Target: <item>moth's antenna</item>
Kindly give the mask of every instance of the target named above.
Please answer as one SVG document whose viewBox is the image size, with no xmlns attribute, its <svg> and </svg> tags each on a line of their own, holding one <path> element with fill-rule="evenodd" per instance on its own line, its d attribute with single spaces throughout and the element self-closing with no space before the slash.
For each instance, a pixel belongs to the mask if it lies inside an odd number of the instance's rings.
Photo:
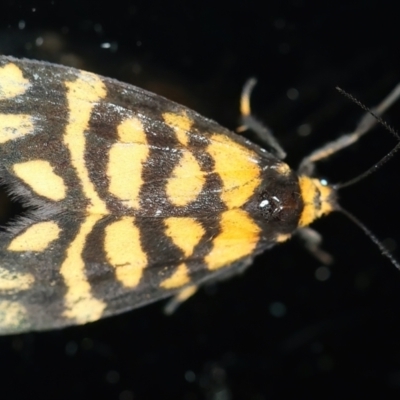
<svg viewBox="0 0 400 400">
<path fill-rule="evenodd" d="M 400 136 L 392 127 L 377 114 L 380 114 L 393 104 L 400 97 L 400 85 L 397 85 L 390 95 L 377 107 L 373 110 L 370 109 L 353 96 L 342 89 L 338 87 L 336 89 L 342 94 L 368 113 L 361 122 L 361 130 L 365 127 L 371 127 L 372 122 L 369 118 L 373 118 L 379 123 L 395 137 L 399 142 L 392 150 L 366 171 L 354 178 L 353 178 L 346 182 L 333 185 L 333 188 L 337 190 L 350 186 L 362 180 L 376 171 L 389 161 L 400 148 Z M 383 244 L 375 235 L 372 231 L 368 229 L 365 225 L 352 214 L 346 210 L 336 205 L 336 210 L 340 212 L 360 228 L 361 228 L 364 232 L 377 246 L 383 255 L 388 258 L 391 263 L 400 271 L 400 264 Z"/>
<path fill-rule="evenodd" d="M 380 160 L 375 164 L 367 170 L 361 174 L 353 178 L 346 182 L 342 183 L 335 184 L 334 183 L 333 188 L 337 190 L 340 189 L 350 186 L 362 180 L 368 176 L 372 174 L 379 169 L 388 161 L 389 161 L 400 148 L 400 141 L 393 149 Z"/>
<path fill-rule="evenodd" d="M 399 263 L 390 252 L 376 236 L 359 220 L 352 214 L 346 210 L 340 207 L 339 207 L 334 210 L 341 212 L 344 215 L 360 228 L 364 231 L 364 232 L 377 246 L 381 251 L 382 255 L 383 255 L 388 258 L 393 265 L 399 270 L 400 270 L 400 265 Z"/>
<path fill-rule="evenodd" d="M 356 128 L 352 133 L 343 135 L 342 136 L 314 151 L 302 160 L 299 167 L 299 173 L 307 175 L 311 175 L 314 169 L 314 164 L 319 161 L 326 158 L 335 153 L 351 145 L 357 141 L 373 127 L 379 121 L 400 141 L 399 137 L 395 131 L 391 128 L 379 117 L 400 98 L 400 84 L 398 84 L 389 94 L 386 98 L 370 111 L 369 109 L 356 99 L 341 89 L 337 89 L 367 112 L 358 124 Z"/>
<path fill-rule="evenodd" d="M 353 178 L 346 182 L 333 185 L 333 188 L 337 190 L 346 187 L 350 186 L 362 180 L 368 176 L 372 174 L 379 169 L 388 161 L 389 161 L 400 148 L 400 137 L 398 133 L 385 121 L 378 115 L 377 115 L 370 109 L 349 93 L 338 87 L 336 87 L 337 90 L 356 104 L 365 111 L 368 112 L 367 118 L 372 116 L 378 122 L 396 138 L 399 142 L 391 151 L 382 158 L 375 164 L 367 170 L 361 174 Z M 389 97 L 378 107 L 377 111 L 378 113 L 387 108 L 400 96 L 400 85 L 398 85 L 393 91 Z M 370 124 L 367 120 L 364 122 Z"/>
<path fill-rule="evenodd" d="M 300 170 L 305 171 L 316 162 L 350 145 L 358 140 L 363 135 L 371 129 L 374 124 L 379 123 L 395 137 L 399 141 L 392 150 L 370 168 L 358 176 L 344 183 L 339 183 L 331 186 L 336 190 L 355 184 L 373 173 L 394 156 L 394 155 L 400 148 L 400 135 L 379 116 L 384 112 L 396 101 L 400 98 L 400 83 L 394 89 L 380 104 L 371 110 L 354 97 L 342 89 L 337 87 L 338 91 L 356 104 L 367 113 L 360 122 L 353 133 L 343 136 L 319 149 L 304 159 L 300 165 Z M 400 269 L 400 264 L 378 238 L 359 220 L 352 214 L 335 203 L 335 210 L 339 211 L 360 228 L 380 250 L 399 271 Z"/>
<path fill-rule="evenodd" d="M 400 141 L 400 135 L 385 121 L 377 114 L 381 114 L 391 106 L 400 96 L 400 84 L 395 87 L 395 88 L 390 94 L 379 106 L 375 108 L 376 113 L 353 96 L 349 93 L 339 87 L 336 87 L 337 90 L 346 97 L 348 98 L 362 109 L 372 116 L 377 121 L 380 123 Z M 369 125 L 371 121 L 368 121 L 368 114 L 361 123 L 360 125 Z"/>
</svg>

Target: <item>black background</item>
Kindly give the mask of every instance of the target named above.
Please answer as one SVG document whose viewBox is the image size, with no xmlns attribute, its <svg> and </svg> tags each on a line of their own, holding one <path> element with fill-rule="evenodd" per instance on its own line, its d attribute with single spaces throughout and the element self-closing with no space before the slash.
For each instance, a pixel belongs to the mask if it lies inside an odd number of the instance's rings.
<svg viewBox="0 0 400 400">
<path fill-rule="evenodd" d="M 0 338 L 0 399 L 9 399 L 194 399 L 227 400 L 231 399 L 332 398 L 352 398 L 368 395 L 388 399 L 400 395 L 400 274 L 359 229 L 338 213 L 316 223 L 315 227 L 323 234 L 325 247 L 335 258 L 327 280 L 317 279 L 326 270 L 295 239 L 260 256 L 244 275 L 199 292 L 170 317 L 163 316 L 161 303 L 85 326 L 51 332 L 27 334 Z M 253 75 L 260 80 L 252 99 L 254 113 L 272 128 L 289 154 L 287 160 L 294 168 L 304 156 L 322 144 L 353 128 L 362 114 L 361 110 L 334 89 L 339 85 L 370 106 L 376 105 L 400 80 L 398 12 L 379 0 L 322 2 L 302 1 L 277 2 L 179 1 L 108 1 L 104 4 L 83 0 L 55 1 L 7 0 L 0 4 L 0 53 L 64 63 L 139 85 L 189 106 L 234 130 L 238 124 L 238 101 L 243 83 Z M 341 204 L 360 218 L 400 257 L 396 245 L 399 241 L 399 156 L 373 176 L 341 193 Z M 334 182 L 347 180 L 369 167 L 397 144 L 391 134 L 380 127 L 348 150 L 319 165 L 319 172 Z M 400 103 L 384 116 L 390 124 L 400 129 Z M 312 126 L 309 136 L 299 135 L 303 123 Z M 292 87 L 298 90 L 298 98 L 292 101 L 286 94 Z"/>
</svg>

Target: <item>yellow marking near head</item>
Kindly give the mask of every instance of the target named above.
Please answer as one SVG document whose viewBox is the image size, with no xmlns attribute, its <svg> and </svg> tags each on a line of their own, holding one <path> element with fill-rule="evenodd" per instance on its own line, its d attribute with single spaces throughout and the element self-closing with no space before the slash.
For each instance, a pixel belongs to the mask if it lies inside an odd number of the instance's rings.
<svg viewBox="0 0 400 400">
<path fill-rule="evenodd" d="M 259 240 L 261 231 L 259 227 L 255 224 L 250 216 L 243 210 L 239 209 L 235 209 L 224 212 L 221 216 L 221 232 L 213 239 L 213 247 L 209 254 L 204 258 L 210 270 L 215 270 L 229 265 L 232 263 L 252 254 Z"/>
<path fill-rule="evenodd" d="M 328 186 L 322 185 L 320 181 L 317 179 L 310 178 L 306 176 L 299 176 L 299 183 L 304 206 L 299 222 L 299 227 L 303 227 L 308 225 L 318 218 L 329 213 L 334 210 L 334 204 L 332 199 L 333 189 Z"/>
<path fill-rule="evenodd" d="M 0 67 L 0 100 L 9 99 L 25 93 L 30 86 L 29 80 L 24 78 L 22 72 L 18 66 L 12 63 L 10 63 Z"/>
<path fill-rule="evenodd" d="M 13 170 L 17 177 L 23 181 L 27 185 L 35 192 L 40 195 L 54 201 L 59 201 L 65 198 L 67 189 L 62 178 L 55 173 L 53 168 L 49 162 L 44 160 L 34 160 L 26 162 L 13 165 Z"/>
<path fill-rule="evenodd" d="M 26 308 L 22 304 L 13 301 L 1 300 L 0 303 L 0 330 L 1 334 L 12 333 L 16 333 L 22 331 L 26 329 L 28 325 L 28 316 Z"/>
<path fill-rule="evenodd" d="M 165 123 L 175 131 L 177 138 L 182 145 L 187 146 L 189 140 L 190 130 L 194 122 L 188 117 L 186 113 L 182 114 L 170 113 L 164 113 L 163 116 Z"/>
<path fill-rule="evenodd" d="M 107 175 L 109 179 L 109 191 L 121 200 L 124 205 L 131 208 L 139 208 L 139 192 L 143 182 L 141 174 L 143 163 L 147 158 L 149 151 L 145 132 L 141 121 L 137 118 L 131 118 L 123 121 L 118 127 L 118 133 L 119 141 L 111 146 L 109 153 L 109 157 L 107 171 Z"/>
<path fill-rule="evenodd" d="M 215 172 L 219 174 L 223 182 L 223 187 L 221 195 L 222 199 L 229 208 L 235 208 L 241 206 L 253 195 L 254 191 L 261 182 L 260 176 L 261 172 L 258 162 L 258 157 L 255 153 L 235 142 L 231 139 L 225 136 L 219 135 L 212 135 L 210 144 L 207 149 L 208 153 L 213 157 L 215 164 Z"/>
<path fill-rule="evenodd" d="M 37 223 L 29 227 L 23 232 L 14 238 L 9 245 L 7 249 L 9 251 L 23 252 L 28 251 L 41 252 L 45 251 L 48 247 L 54 240 L 58 239 L 61 230 L 55 222 L 51 221 Z"/>
<path fill-rule="evenodd" d="M 124 286 L 130 288 L 136 287 L 139 283 L 144 269 L 147 265 L 147 258 L 146 253 L 142 250 L 140 240 L 140 231 L 134 224 L 134 217 L 124 217 L 119 220 L 108 225 L 105 230 L 105 242 L 104 247 L 107 259 L 111 265 L 115 268 L 116 279 Z"/>
<path fill-rule="evenodd" d="M 94 226 L 102 217 L 101 215 L 89 215 L 80 226 L 80 230 L 74 239 L 70 244 L 66 252 L 66 257 L 60 269 L 60 271 L 67 289 L 65 296 L 65 310 L 63 314 L 66 318 L 75 320 L 77 324 L 81 324 L 97 320 L 101 317 L 106 306 L 106 303 L 98 299 L 94 298 L 91 292 L 91 287 L 87 279 L 85 271 L 85 264 L 82 258 L 82 254 L 86 241 L 87 237 L 92 230 Z"/>
<path fill-rule="evenodd" d="M 18 114 L 0 114 L 0 144 L 2 144 L 12 140 L 15 140 L 26 135 L 32 134 L 34 131 L 34 125 L 32 121 L 32 117 L 30 115 Z"/>
<path fill-rule="evenodd" d="M 33 285 L 34 281 L 34 277 L 29 273 L 25 273 L 10 271 L 4 268 L 0 267 L 0 291 L 5 291 L 16 290 L 21 291 L 29 289 Z"/>
<path fill-rule="evenodd" d="M 185 206 L 196 199 L 200 193 L 205 182 L 204 174 L 201 170 L 200 166 L 194 156 L 188 151 L 184 151 L 178 165 L 174 169 L 171 176 L 168 180 L 166 187 L 166 193 L 170 202 L 176 206 Z"/>
<path fill-rule="evenodd" d="M 190 282 L 188 266 L 187 268 L 186 264 L 182 263 L 177 268 L 174 272 L 170 277 L 165 279 L 160 285 L 162 287 L 166 289 L 172 289 L 180 287 Z"/>
<path fill-rule="evenodd" d="M 85 158 L 86 140 L 85 135 L 93 108 L 99 101 L 105 98 L 106 94 L 106 88 L 100 77 L 86 72 L 80 72 L 79 77 L 74 82 L 65 82 L 68 91 L 67 96 L 69 111 L 69 119 L 64 137 L 64 141 L 70 152 L 71 156 L 71 162 L 75 169 L 82 183 L 82 190 L 91 203 L 88 207 L 88 213 L 104 214 L 108 213 L 105 203 L 99 197 L 96 191 L 93 183 L 90 179 L 85 162 Z"/>
<path fill-rule="evenodd" d="M 195 219 L 186 217 L 172 217 L 165 219 L 164 224 L 165 222 L 166 229 L 165 233 L 171 238 L 175 245 L 179 247 L 184 253 L 185 257 L 189 257 L 193 252 L 194 248 L 200 241 L 205 232 L 203 227 Z"/>
</svg>

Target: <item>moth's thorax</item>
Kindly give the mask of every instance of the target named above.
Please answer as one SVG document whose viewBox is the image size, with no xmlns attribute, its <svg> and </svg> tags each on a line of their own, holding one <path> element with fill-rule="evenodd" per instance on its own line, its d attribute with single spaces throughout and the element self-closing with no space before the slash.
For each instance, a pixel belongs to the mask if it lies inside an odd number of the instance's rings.
<svg viewBox="0 0 400 400">
<path fill-rule="evenodd" d="M 266 165 L 262 169 L 262 181 L 251 200 L 247 205 L 252 214 L 259 223 L 263 231 L 263 237 L 264 241 L 280 242 L 288 239 L 293 232 L 298 228 L 299 221 L 303 208 L 303 202 L 298 177 L 286 164 L 276 160 L 276 162 Z"/>
</svg>

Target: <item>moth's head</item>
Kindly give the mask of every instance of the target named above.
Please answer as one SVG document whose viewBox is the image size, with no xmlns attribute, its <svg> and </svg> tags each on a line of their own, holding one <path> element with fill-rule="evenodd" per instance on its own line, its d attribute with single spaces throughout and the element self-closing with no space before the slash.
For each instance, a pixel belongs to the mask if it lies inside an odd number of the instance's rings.
<svg viewBox="0 0 400 400">
<path fill-rule="evenodd" d="M 299 177 L 299 183 L 301 195 L 303 202 L 303 209 L 300 215 L 298 226 L 299 228 L 307 226 L 317 219 L 335 210 L 338 210 L 337 199 L 337 194 L 335 189 L 327 184 L 326 180 L 312 178 L 303 175 Z"/>
</svg>

